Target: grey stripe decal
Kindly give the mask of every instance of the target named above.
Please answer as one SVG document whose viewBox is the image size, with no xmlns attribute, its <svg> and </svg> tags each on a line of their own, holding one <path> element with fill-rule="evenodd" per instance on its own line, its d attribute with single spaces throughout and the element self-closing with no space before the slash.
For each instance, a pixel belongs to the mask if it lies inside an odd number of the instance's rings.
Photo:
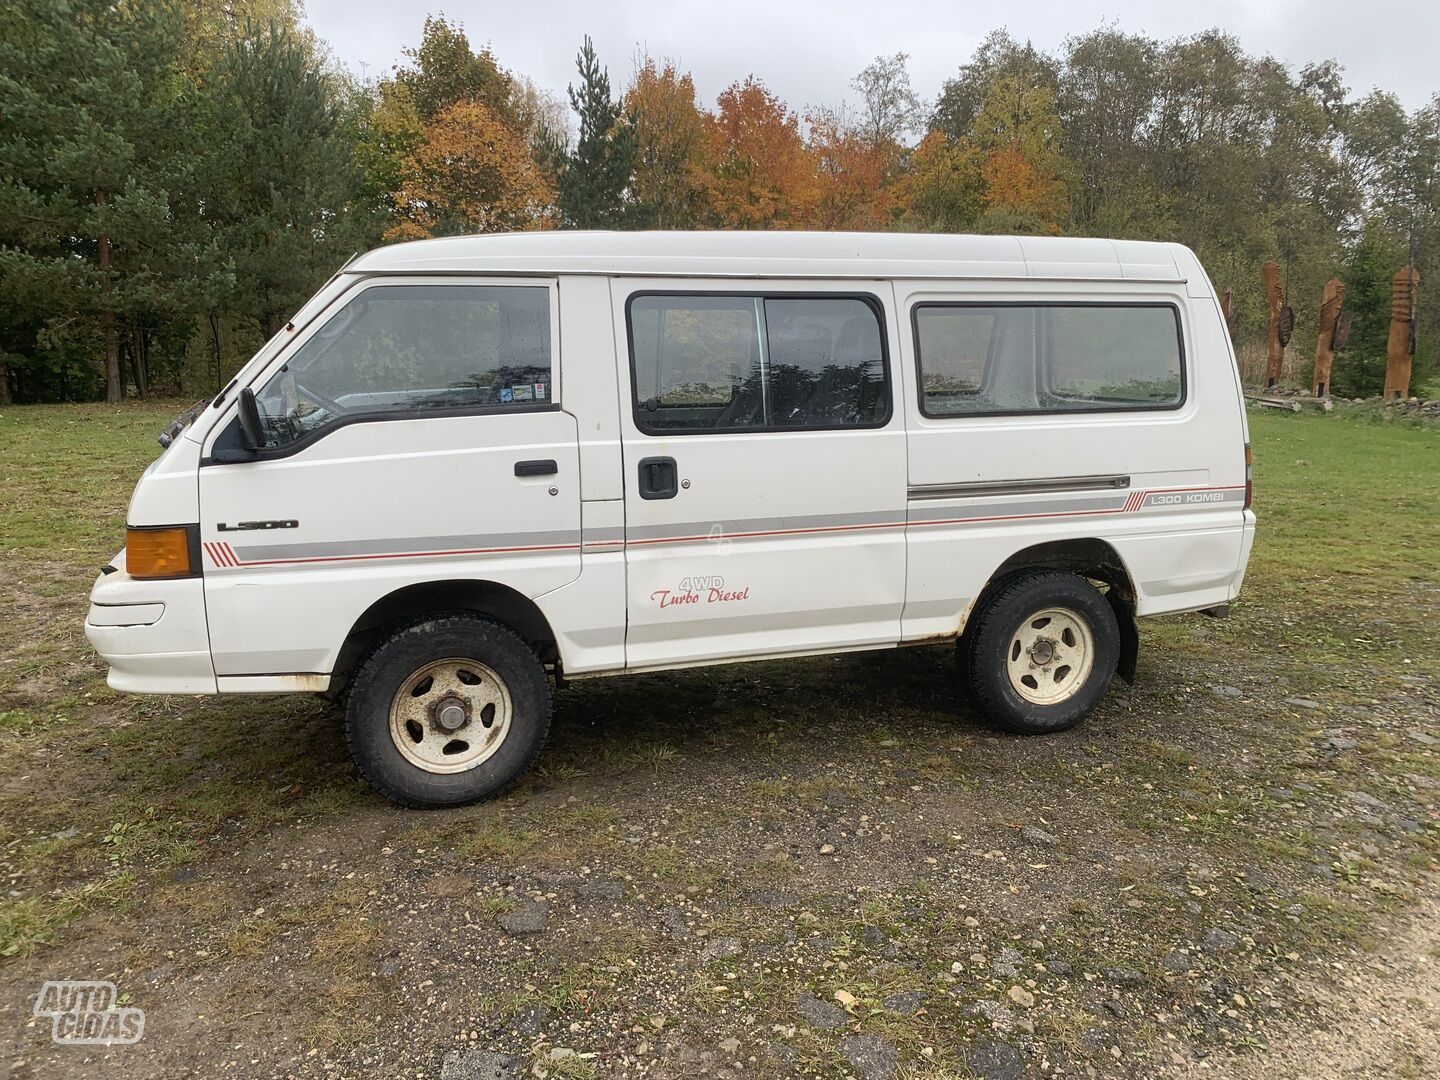
<svg viewBox="0 0 1440 1080">
<path fill-rule="evenodd" d="M 586 546 L 623 544 L 625 540 L 625 531 L 623 527 L 595 527 L 584 529 L 582 542 Z"/>
<path fill-rule="evenodd" d="M 261 562 L 271 560 L 336 557 L 382 554 L 392 555 L 489 550 L 500 548 L 577 546 L 580 536 L 571 530 L 545 532 L 467 535 L 430 537 L 403 537 L 347 541 L 330 541 L 310 543 L 239 546 L 231 545 L 241 562 Z"/>
<path fill-rule="evenodd" d="M 926 505 L 924 500 L 908 506 L 905 521 L 890 511 L 706 521 L 638 527 L 628 531 L 621 526 L 596 527 L 583 532 L 583 547 L 598 547 L 729 540 L 738 538 L 819 531 L 903 529 L 908 526 L 977 523 L 989 521 L 1074 514 L 1117 514 L 1150 509 L 1168 511 L 1211 508 L 1243 503 L 1244 487 L 1139 490 L 1082 498 L 1038 499 L 976 502 L 947 506 Z M 549 549 L 574 550 L 582 547 L 582 536 L 570 530 L 529 533 L 471 534 L 434 537 L 407 537 L 230 547 L 239 563 L 252 565 L 290 562 L 458 554 L 477 554 Z M 225 543 L 211 543 L 207 548 L 225 548 Z M 226 562 L 210 557 L 225 569 Z"/>
<path fill-rule="evenodd" d="M 881 526 L 901 527 L 904 523 L 896 511 L 882 510 L 847 514 L 807 515 L 745 519 L 715 520 L 632 528 L 625 536 L 630 542 L 694 537 L 698 539 L 712 538 L 718 540 L 751 533 L 776 532 Z"/>
<path fill-rule="evenodd" d="M 1126 475 L 1102 475 L 1019 480 L 1003 482 L 985 482 L 921 485 L 908 488 L 908 496 L 910 500 L 944 499 L 1040 493 L 1055 493 L 1075 491 L 1127 489 L 1130 485 L 1130 477 Z"/>
<path fill-rule="evenodd" d="M 991 517 L 1004 518 L 1031 515 L 1042 515 L 1075 512 L 1123 511 L 1128 497 L 1124 492 L 1115 495 L 1077 499 L 968 503 L 962 506 L 939 507 L 935 506 L 913 506 L 908 509 L 908 520 L 912 524 L 946 521 L 959 521 Z"/>
</svg>

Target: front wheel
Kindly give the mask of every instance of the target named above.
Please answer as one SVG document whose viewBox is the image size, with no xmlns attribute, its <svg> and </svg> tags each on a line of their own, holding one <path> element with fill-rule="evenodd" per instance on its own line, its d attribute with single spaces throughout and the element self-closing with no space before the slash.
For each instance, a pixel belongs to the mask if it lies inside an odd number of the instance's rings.
<svg viewBox="0 0 1440 1080">
<path fill-rule="evenodd" d="M 350 687 L 346 712 L 346 739 L 357 766 L 373 786 L 398 804 L 419 808 L 455 807 L 495 796 L 507 788 L 538 758 L 551 722 L 551 697 L 544 669 L 532 648 L 509 628 L 477 615 L 446 615 L 411 625 L 386 640 L 363 662 Z"/>
<path fill-rule="evenodd" d="M 1094 710 L 1107 690 L 1119 659 L 1120 637 L 1116 615 L 1104 595 L 1083 577 L 1067 572 L 1042 571 L 1023 575 L 1005 583 L 978 614 L 961 650 L 962 675 L 971 697 L 988 723 L 1002 730 L 1022 734 L 1050 733 L 1070 728 Z"/>
</svg>

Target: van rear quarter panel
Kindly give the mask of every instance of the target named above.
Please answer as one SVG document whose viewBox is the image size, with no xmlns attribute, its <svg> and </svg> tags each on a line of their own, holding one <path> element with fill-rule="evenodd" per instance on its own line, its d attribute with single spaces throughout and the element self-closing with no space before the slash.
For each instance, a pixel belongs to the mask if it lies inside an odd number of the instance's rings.
<svg viewBox="0 0 1440 1080">
<path fill-rule="evenodd" d="M 1187 388 L 1182 406 L 1173 409 L 932 419 L 921 414 L 917 391 L 906 404 L 909 433 L 908 480 L 911 490 L 931 486 L 1107 476 L 1128 477 L 1128 485 L 1110 490 L 1031 492 L 942 499 L 910 499 L 907 506 L 908 570 L 903 635 L 909 641 L 961 631 L 971 605 L 999 566 L 1024 548 L 1055 540 L 1098 538 L 1111 544 L 1120 554 L 1135 585 L 1138 615 L 1192 610 L 1228 601 L 1238 580 L 1244 536 L 1244 417 L 1232 355 L 1213 296 L 1192 297 L 1185 283 L 1031 281 L 1023 283 L 896 282 L 903 327 L 903 364 L 917 372 L 911 312 L 921 302 L 1115 302 L 1173 304 L 1179 312 Z"/>
</svg>

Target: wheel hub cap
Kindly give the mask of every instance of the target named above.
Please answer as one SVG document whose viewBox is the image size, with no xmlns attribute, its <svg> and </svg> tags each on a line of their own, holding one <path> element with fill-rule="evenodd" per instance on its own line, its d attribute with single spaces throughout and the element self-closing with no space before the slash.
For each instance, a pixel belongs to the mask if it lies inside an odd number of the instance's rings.
<svg viewBox="0 0 1440 1080">
<path fill-rule="evenodd" d="M 441 703 L 436 712 L 436 720 L 442 728 L 448 731 L 454 731 L 464 726 L 468 719 L 464 704 L 452 699 Z"/>
<path fill-rule="evenodd" d="M 1021 623 L 1014 633 L 1007 657 L 1007 673 L 1012 687 L 1021 698 L 1035 705 L 1057 705 L 1072 698 L 1087 682 L 1094 664 L 1096 646 L 1093 632 L 1085 619 L 1072 609 L 1054 607 L 1039 610 Z"/>
<path fill-rule="evenodd" d="M 495 670 L 484 664 L 464 657 L 434 661 L 419 668 L 402 683 L 393 696 L 389 717 L 389 732 L 396 750 L 410 763 L 427 772 L 445 774 L 467 771 L 479 765 L 501 748 L 513 721 L 513 704 L 507 685 Z"/>
</svg>

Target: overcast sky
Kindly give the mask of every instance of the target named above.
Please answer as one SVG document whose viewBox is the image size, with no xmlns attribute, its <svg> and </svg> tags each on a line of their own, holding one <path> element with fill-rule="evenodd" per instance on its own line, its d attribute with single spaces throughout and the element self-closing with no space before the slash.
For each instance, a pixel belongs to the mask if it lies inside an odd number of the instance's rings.
<svg viewBox="0 0 1440 1080">
<path fill-rule="evenodd" d="M 1269 52 L 1295 68 L 1313 60 L 1334 57 L 1344 65 L 1348 86 L 1357 94 L 1376 86 L 1395 91 L 1409 110 L 1425 104 L 1440 87 L 1440 1 L 1416 0 L 1209 0 L 1204 4 L 1147 3 L 1142 0 L 1046 0 L 982 4 L 951 0 L 834 0 L 824 4 L 775 0 L 676 0 L 651 4 L 620 0 L 506 0 L 431 0 L 423 5 L 390 0 L 305 0 L 310 23 L 351 70 L 373 79 L 391 70 L 404 47 L 418 42 L 425 9 L 437 9 L 463 24 L 474 46 L 488 43 L 503 66 L 560 93 L 575 76 L 574 57 L 584 34 L 590 33 L 616 87 L 623 86 L 638 46 L 657 57 L 673 57 L 693 73 L 702 102 L 709 107 L 723 88 L 753 72 L 794 109 L 855 98 L 848 81 L 877 54 L 909 52 L 912 81 L 922 97 L 930 101 L 988 31 L 1000 26 L 1048 51 L 1059 47 L 1065 37 L 1108 24 L 1162 38 L 1192 33 L 1217 25 L 1239 37 L 1248 52 Z"/>
</svg>

